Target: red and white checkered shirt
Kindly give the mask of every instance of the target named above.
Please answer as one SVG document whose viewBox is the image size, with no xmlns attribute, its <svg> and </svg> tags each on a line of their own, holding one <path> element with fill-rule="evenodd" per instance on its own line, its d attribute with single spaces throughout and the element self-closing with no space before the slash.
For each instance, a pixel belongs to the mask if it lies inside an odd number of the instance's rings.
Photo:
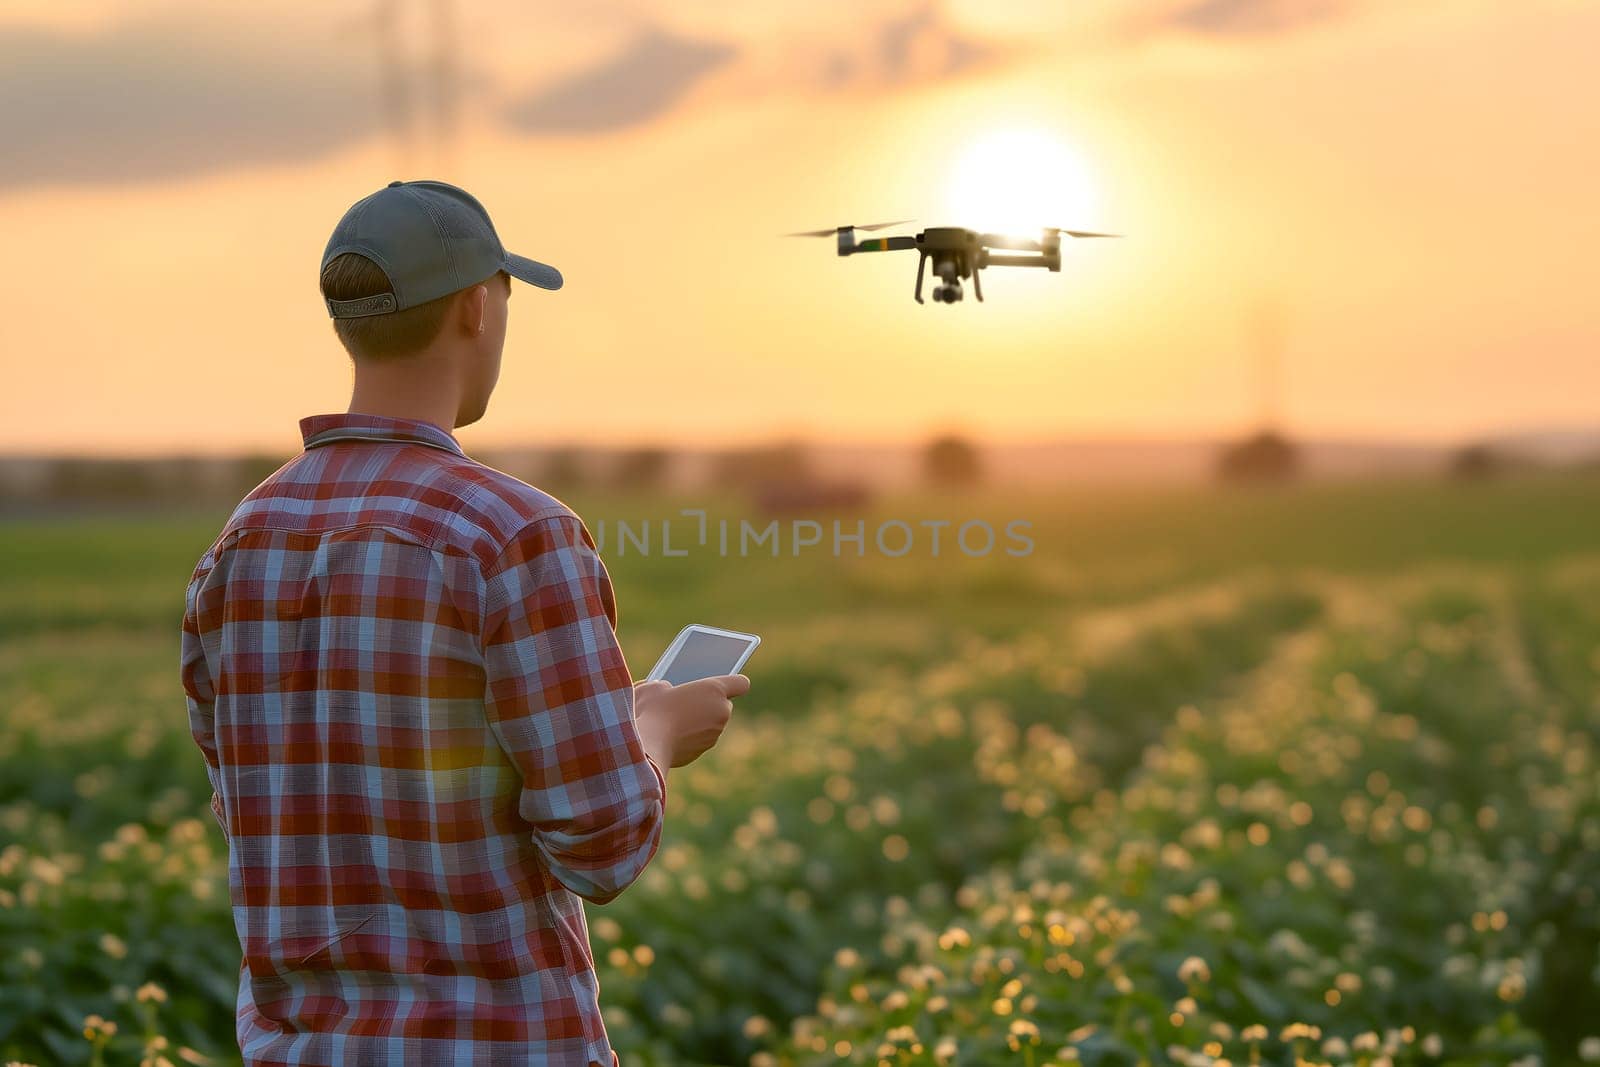
<svg viewBox="0 0 1600 1067">
<path fill-rule="evenodd" d="M 636 732 L 631 677 L 615 636 L 616 608 L 609 577 L 581 520 L 556 498 L 467 457 L 451 433 L 425 420 L 331 413 L 300 420 L 305 449 L 247 495 L 196 567 L 187 590 L 181 669 L 191 726 L 215 791 L 211 804 L 229 840 L 230 895 L 242 956 L 236 1032 L 247 1064 L 616 1064 L 603 1022 L 582 899 L 605 904 L 639 876 L 661 842 L 666 782 Z"/>
</svg>

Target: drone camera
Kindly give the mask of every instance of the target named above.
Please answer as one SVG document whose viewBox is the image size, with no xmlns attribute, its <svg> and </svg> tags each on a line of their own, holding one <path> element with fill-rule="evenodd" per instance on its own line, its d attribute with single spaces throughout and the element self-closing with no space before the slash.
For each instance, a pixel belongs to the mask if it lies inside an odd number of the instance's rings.
<svg viewBox="0 0 1600 1067">
<path fill-rule="evenodd" d="M 954 283 L 937 286 L 933 289 L 932 295 L 935 302 L 954 303 L 963 300 L 963 291 L 959 283 Z"/>
</svg>

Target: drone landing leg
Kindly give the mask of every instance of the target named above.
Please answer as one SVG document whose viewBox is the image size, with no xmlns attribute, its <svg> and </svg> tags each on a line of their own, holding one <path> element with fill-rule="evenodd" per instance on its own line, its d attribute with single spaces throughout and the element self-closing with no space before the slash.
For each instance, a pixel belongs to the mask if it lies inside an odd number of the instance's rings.
<svg viewBox="0 0 1600 1067">
<path fill-rule="evenodd" d="M 981 269 L 975 268 L 972 275 L 976 299 L 980 302 L 984 301 L 981 289 Z"/>
<path fill-rule="evenodd" d="M 920 304 L 925 302 L 921 294 L 925 267 L 927 259 L 927 252 L 922 252 L 919 256 L 919 263 L 916 280 L 914 293 L 916 301 Z"/>
</svg>

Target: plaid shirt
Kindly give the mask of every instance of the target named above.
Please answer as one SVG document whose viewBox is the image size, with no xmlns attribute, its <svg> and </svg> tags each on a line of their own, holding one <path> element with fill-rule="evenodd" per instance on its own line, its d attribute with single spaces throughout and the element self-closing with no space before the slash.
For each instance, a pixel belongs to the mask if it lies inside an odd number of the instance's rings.
<svg viewBox="0 0 1600 1067">
<path fill-rule="evenodd" d="M 644 752 L 634 721 L 632 680 L 615 636 L 616 609 L 609 577 L 580 518 L 552 496 L 467 457 L 451 433 L 423 420 L 334 413 L 300 420 L 305 449 L 247 495 L 193 571 L 183 620 L 181 669 L 192 733 L 205 757 L 217 818 L 229 840 L 230 897 L 243 955 L 237 1004 L 237 1039 L 249 1064 L 617 1064 L 602 1021 L 582 899 L 605 904 L 636 879 L 659 847 L 666 776 Z"/>
</svg>

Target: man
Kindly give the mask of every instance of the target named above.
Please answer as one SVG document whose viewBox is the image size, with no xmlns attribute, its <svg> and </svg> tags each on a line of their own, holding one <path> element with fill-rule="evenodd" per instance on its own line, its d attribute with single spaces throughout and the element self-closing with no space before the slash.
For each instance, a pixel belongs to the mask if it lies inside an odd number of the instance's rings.
<svg viewBox="0 0 1600 1067">
<path fill-rule="evenodd" d="M 564 281 L 555 267 L 506 252 L 481 203 L 444 182 L 394 182 L 348 209 L 323 253 L 321 287 L 336 333 L 354 362 L 354 389 L 348 412 L 301 419 L 304 450 L 249 493 L 196 566 L 187 591 L 181 666 L 191 726 L 213 785 L 212 807 L 229 841 L 230 896 L 242 954 L 236 1033 L 247 1064 L 619 1064 L 603 1026 L 582 900 L 606 904 L 637 878 L 660 845 L 668 768 L 691 762 L 716 742 L 748 680 L 736 674 L 673 687 L 656 681 L 634 687 L 616 639 L 614 591 L 585 524 L 559 500 L 467 457 L 450 431 L 482 417 L 499 373 L 512 277 L 555 291 Z"/>
</svg>

